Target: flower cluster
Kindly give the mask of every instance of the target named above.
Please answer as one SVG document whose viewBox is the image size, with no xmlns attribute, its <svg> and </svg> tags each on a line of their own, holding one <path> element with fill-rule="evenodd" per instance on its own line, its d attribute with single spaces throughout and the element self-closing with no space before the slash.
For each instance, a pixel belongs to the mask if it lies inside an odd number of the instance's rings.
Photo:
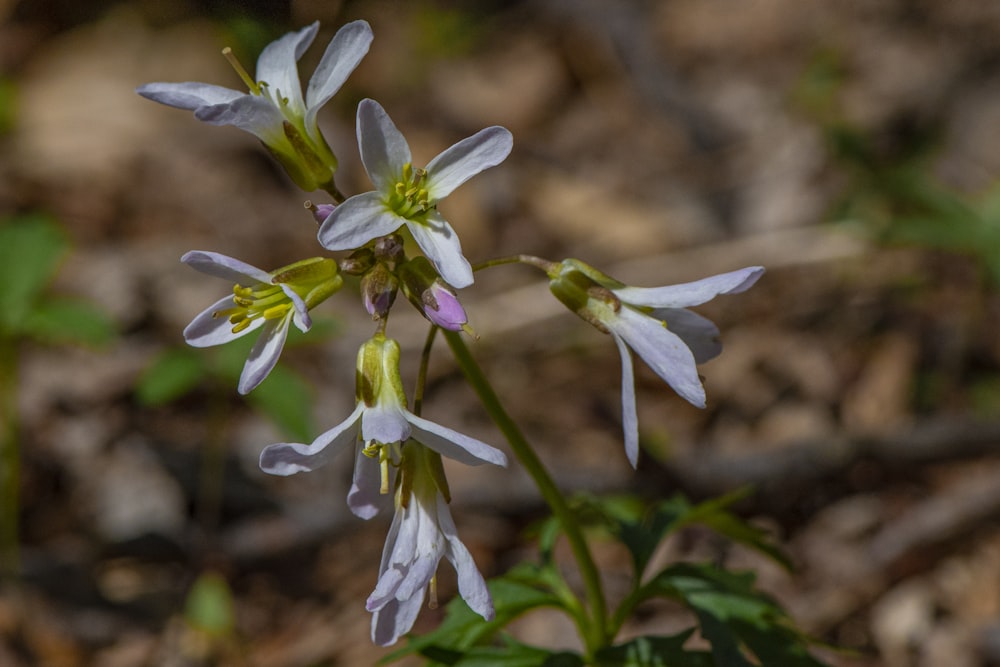
<svg viewBox="0 0 1000 667">
<path fill-rule="evenodd" d="M 183 332 L 187 343 L 200 347 L 223 344 L 256 331 L 257 335 L 237 387 L 244 395 L 258 386 L 276 365 L 291 325 L 306 333 L 311 327 L 311 311 L 343 288 L 345 275 L 357 277 L 363 306 L 374 321 L 375 332 L 359 349 L 355 378 L 356 407 L 347 418 L 309 443 L 276 443 L 261 451 L 260 468 L 280 477 L 315 469 L 341 450 L 351 450 L 355 463 L 347 505 L 358 518 L 371 519 L 391 496 L 395 509 L 375 588 L 366 603 L 372 617 L 372 641 L 387 646 L 410 630 L 428 593 L 434 597 L 435 574 L 443 557 L 457 570 L 459 592 L 474 611 L 489 620 L 494 614 L 490 593 L 469 552 L 457 535 L 441 456 L 469 465 L 506 465 L 506 456 L 495 447 L 421 417 L 410 405 L 400 375 L 400 346 L 385 334 L 398 291 L 436 328 L 472 333 L 457 291 L 474 283 L 474 270 L 463 254 L 458 235 L 438 207 L 447 196 L 473 176 L 504 161 L 512 149 L 512 134 L 501 126 L 487 127 L 441 152 L 424 167 L 415 166 L 405 138 L 379 103 L 367 98 L 357 106 L 357 140 L 361 161 L 375 189 L 346 198 L 335 185 L 338 160 L 319 128 L 318 111 L 339 90 L 370 48 L 373 32 L 363 20 L 342 26 L 329 44 L 303 95 L 296 63 L 318 34 L 318 23 L 286 35 L 266 47 L 258 59 L 255 79 L 225 50 L 249 91 L 245 93 L 205 83 L 150 83 L 137 88 L 141 96 L 189 111 L 206 123 L 235 126 L 254 134 L 304 191 L 325 190 L 333 201 L 307 205 L 318 225 L 318 245 L 342 257 L 310 257 L 268 272 L 219 253 L 193 250 L 182 257 L 184 264 L 234 284 L 231 291 L 197 315 Z M 763 268 L 750 267 L 681 285 L 653 288 L 628 287 L 578 260 L 555 262 L 520 255 L 516 260 L 545 269 L 554 295 L 575 313 L 614 338 L 622 359 L 622 398 L 626 456 L 633 466 L 637 464 L 639 439 L 630 347 L 685 399 L 703 408 L 706 396 L 695 366 L 719 354 L 718 329 L 709 321 L 687 309 L 720 295 L 745 291 L 761 276 Z M 407 254 L 407 240 L 415 242 L 420 254 Z"/>
</svg>

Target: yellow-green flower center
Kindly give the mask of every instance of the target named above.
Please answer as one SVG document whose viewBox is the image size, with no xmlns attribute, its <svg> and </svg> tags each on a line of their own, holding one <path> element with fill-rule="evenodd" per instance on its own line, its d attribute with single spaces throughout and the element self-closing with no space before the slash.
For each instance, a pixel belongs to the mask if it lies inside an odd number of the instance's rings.
<svg viewBox="0 0 1000 667">
<path fill-rule="evenodd" d="M 291 301 L 279 285 L 269 285 L 260 283 L 252 287 L 248 287 L 236 284 L 233 289 L 234 294 L 233 301 L 235 306 L 213 313 L 213 317 L 227 317 L 233 326 L 232 331 L 235 334 L 247 329 L 254 321 L 261 318 L 267 320 L 283 318 L 292 307 Z"/>
<path fill-rule="evenodd" d="M 435 207 L 429 198 L 429 192 L 426 186 L 427 171 L 423 169 L 413 167 L 411 163 L 406 163 L 403 167 L 400 179 L 394 186 L 389 196 L 387 204 L 396 214 L 408 219 L 419 219 Z"/>
</svg>

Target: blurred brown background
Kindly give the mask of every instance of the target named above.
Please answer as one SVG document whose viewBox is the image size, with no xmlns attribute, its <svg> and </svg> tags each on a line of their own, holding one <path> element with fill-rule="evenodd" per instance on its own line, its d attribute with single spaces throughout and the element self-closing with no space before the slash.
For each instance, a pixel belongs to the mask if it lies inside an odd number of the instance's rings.
<svg viewBox="0 0 1000 667">
<path fill-rule="evenodd" d="M 643 454 L 634 474 L 621 451 L 619 358 L 610 340 L 562 309 L 532 269 L 505 266 L 485 273 L 461 296 L 480 339 L 472 348 L 565 489 L 664 496 L 680 491 L 698 500 L 752 483 L 757 490 L 738 509 L 773 528 L 800 567 L 794 576 L 694 531 L 664 545 L 662 558 L 720 558 L 733 567 L 750 567 L 811 634 L 854 651 L 824 656 L 837 666 L 1000 666 L 1000 300 L 996 297 L 1000 262 L 1000 4 L 978 0 L 632 0 L 264 2 L 0 1 L 0 218 L 45 211 L 61 223 L 74 244 L 55 287 L 90 299 L 113 317 L 121 336 L 103 349 L 20 347 L 23 583 L 0 594 L 0 665 L 367 665 L 386 652 L 371 647 L 363 601 L 374 585 L 387 517 L 361 523 L 345 511 L 350 456 L 313 475 L 268 479 L 255 468 L 261 447 L 291 437 L 224 383 L 206 380 L 175 401 L 152 405 L 136 396 L 136 385 L 158 356 L 181 345 L 184 324 L 229 288 L 178 263 L 186 249 L 216 250 L 268 269 L 321 253 L 304 199 L 325 200 L 297 191 L 248 133 L 206 125 L 133 94 L 141 82 L 193 80 L 242 87 L 219 50 L 230 44 L 248 69 L 268 40 L 318 19 L 323 28 L 300 67 L 305 81 L 338 25 L 362 17 L 374 28 L 373 50 L 320 117 L 323 130 L 341 161 L 340 188 L 350 195 L 370 188 L 356 157 L 353 110 L 364 96 L 379 99 L 408 139 L 418 164 L 486 125 L 504 124 L 516 137 L 512 157 L 459 190 L 442 205 L 473 262 L 523 251 L 555 260 L 576 256 L 633 285 L 662 285 L 760 263 L 769 271 L 747 295 L 719 298 L 699 310 L 722 328 L 725 353 L 702 368 L 710 401 L 706 411 L 688 405 L 636 361 Z M 545 508 L 514 464 L 508 471 L 449 468 L 458 528 L 487 577 L 534 553 L 524 531 Z M 352 408 L 354 355 L 372 327 L 349 288 L 322 306 L 335 332 L 323 342 L 287 350 L 285 362 L 313 382 L 314 435 L 341 421 Z M 426 416 L 504 446 L 447 356 L 434 356 Z M 235 635 L 213 641 L 184 620 L 188 591 L 202 572 L 221 572 L 233 594 Z M 412 373 L 426 328 L 402 301 L 388 324 L 407 352 L 404 370 Z M 572 629 L 542 613 L 517 629 L 524 640 L 573 647 Z M 626 628 L 632 634 L 674 631 L 683 616 L 663 605 Z M 597 549 L 613 597 L 628 565 L 623 553 Z M 441 611 L 424 610 L 417 628 L 434 628 Z M 442 596 L 454 594 L 453 573 L 442 566 Z"/>
</svg>

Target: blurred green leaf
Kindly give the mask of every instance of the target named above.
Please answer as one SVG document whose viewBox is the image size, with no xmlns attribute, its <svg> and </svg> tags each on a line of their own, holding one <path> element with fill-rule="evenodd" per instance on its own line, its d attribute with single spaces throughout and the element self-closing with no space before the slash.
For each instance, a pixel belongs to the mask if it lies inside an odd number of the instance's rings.
<svg viewBox="0 0 1000 667">
<path fill-rule="evenodd" d="M 0 135 L 10 133 L 16 125 L 17 118 L 16 111 L 17 108 L 16 99 L 17 90 L 14 81 L 6 77 L 0 77 Z"/>
<path fill-rule="evenodd" d="M 312 389 L 307 381 L 298 374 L 279 364 L 273 369 L 265 380 L 247 396 L 247 400 L 256 408 L 263 412 L 291 436 L 302 442 L 310 442 L 314 436 L 314 428 L 312 415 L 313 399 Z"/>
<path fill-rule="evenodd" d="M 10 332 L 18 332 L 41 293 L 53 277 L 59 261 L 68 249 L 68 244 L 61 230 L 49 217 L 34 214 L 0 224 L 0 283 L 5 287 L 0 292 L 0 326 Z"/>
<path fill-rule="evenodd" d="M 91 304 L 76 299 L 66 298 L 50 298 L 37 303 L 24 319 L 22 325 L 22 333 L 41 342 L 60 343 L 81 343 L 96 346 L 105 345 L 114 339 L 116 331 L 113 323 L 108 316 Z"/>
<path fill-rule="evenodd" d="M 208 371 L 204 355 L 185 348 L 173 348 L 164 352 L 151 363 L 140 377 L 135 388 L 138 401 L 146 406 L 161 406 L 173 401 L 190 392 L 204 380 Z"/>
<path fill-rule="evenodd" d="M 225 578 L 215 572 L 204 572 L 195 582 L 188 594 L 185 607 L 185 618 L 190 625 L 212 637 L 223 638 L 232 633 L 235 627 L 235 614 L 231 590 Z"/>
<path fill-rule="evenodd" d="M 671 667 L 675 666 L 692 667 L 715 667 L 718 663 L 714 662 L 710 653 L 703 651 L 688 651 L 683 647 L 694 632 L 693 628 L 677 635 L 669 636 L 649 636 L 639 637 L 622 644 L 597 651 L 595 658 L 596 667 Z"/>
</svg>

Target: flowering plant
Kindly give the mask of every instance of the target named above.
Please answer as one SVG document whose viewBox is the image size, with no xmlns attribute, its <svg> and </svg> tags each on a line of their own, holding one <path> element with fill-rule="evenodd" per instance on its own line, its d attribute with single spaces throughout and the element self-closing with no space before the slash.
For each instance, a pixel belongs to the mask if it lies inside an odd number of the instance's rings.
<svg viewBox="0 0 1000 667">
<path fill-rule="evenodd" d="M 255 134 L 303 190 L 326 190 L 333 201 L 308 205 L 318 224 L 319 246 L 345 256 L 302 259 L 270 273 L 218 253 L 191 251 L 181 260 L 199 271 L 234 282 L 233 291 L 198 314 L 183 333 L 191 346 L 219 345 L 260 330 L 237 387 L 242 394 L 254 390 L 275 366 L 291 324 L 305 333 L 311 326 L 310 312 L 342 288 L 344 274 L 357 277 L 364 309 L 372 316 L 374 332 L 359 348 L 355 377 L 356 407 L 347 418 L 309 443 L 276 443 L 261 451 L 260 468 L 279 477 L 315 470 L 339 450 L 350 449 L 356 462 L 347 502 L 354 515 L 370 520 L 391 500 L 394 511 L 374 588 L 366 603 L 374 643 L 389 646 L 410 632 L 427 599 L 436 604 L 436 573 L 443 558 L 455 566 L 460 597 L 448 605 L 448 616 L 437 631 L 411 640 L 396 656 L 417 652 L 440 664 L 561 665 L 751 665 L 748 655 L 772 665 L 821 665 L 807 650 L 809 641 L 792 627 L 781 608 L 754 588 L 752 579 L 709 564 L 673 564 L 651 571 L 653 549 L 668 533 L 699 522 L 786 565 L 787 561 L 763 531 L 742 522 L 727 510 L 732 497 L 693 506 L 678 498 L 646 505 L 586 497 L 567 499 L 504 407 L 469 350 L 461 332 L 472 333 L 457 290 L 473 285 L 476 271 L 517 263 L 541 269 L 558 301 L 614 340 L 622 362 L 622 420 L 627 461 L 637 467 L 640 442 L 631 352 L 637 353 L 682 398 L 702 409 L 707 399 L 696 365 L 720 354 L 719 329 L 691 309 L 720 295 L 737 294 L 754 286 L 765 270 L 755 265 L 683 284 L 651 288 L 630 287 L 577 259 L 553 261 L 530 255 L 497 258 L 472 266 L 463 253 L 458 234 L 437 206 L 462 183 L 507 159 L 513 144 L 511 133 L 501 126 L 488 127 L 442 151 L 423 168 L 415 167 L 405 138 L 379 103 L 366 98 L 357 107 L 357 138 L 361 161 L 375 189 L 348 197 L 335 184 L 337 158 L 320 131 L 316 113 L 341 86 L 367 52 L 373 35 L 367 23 L 356 21 L 337 31 L 302 97 L 296 62 L 318 33 L 317 23 L 284 36 L 263 49 L 254 80 L 233 60 L 250 93 L 200 83 L 151 83 L 137 89 L 143 97 L 192 111 L 203 122 L 234 125 Z M 554 514 L 540 532 L 540 557 L 487 582 L 458 534 L 442 456 L 463 464 L 508 464 L 504 451 L 420 416 L 428 362 L 438 331 L 523 470 L 529 475 Z M 386 333 L 398 290 L 431 323 L 412 404 L 403 388 L 399 345 Z M 580 635 L 580 651 L 559 652 L 518 642 L 502 631 L 517 616 L 546 605 L 569 615 Z M 635 571 L 628 594 L 611 608 L 584 529 L 596 521 L 628 548 Z M 676 635 L 619 639 L 623 624 L 642 602 L 654 598 L 670 598 L 691 609 L 697 625 Z M 569 578 L 552 559 L 556 539 L 569 543 L 578 573 Z M 698 629 L 709 649 L 688 647 L 687 640 Z M 406 240 L 413 240 L 420 253 L 408 254 Z"/>
</svg>

